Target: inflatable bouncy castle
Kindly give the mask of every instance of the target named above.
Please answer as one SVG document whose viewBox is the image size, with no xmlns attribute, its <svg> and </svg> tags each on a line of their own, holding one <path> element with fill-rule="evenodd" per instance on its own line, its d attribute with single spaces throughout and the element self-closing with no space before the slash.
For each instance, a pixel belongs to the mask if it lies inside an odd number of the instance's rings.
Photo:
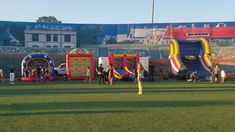
<svg viewBox="0 0 235 132">
<path fill-rule="evenodd" d="M 172 39 L 170 42 L 170 52 L 169 56 L 170 72 L 175 76 L 182 79 L 186 77 L 186 75 L 190 74 L 191 72 L 196 71 L 198 72 L 198 76 L 202 78 L 210 76 L 210 71 L 214 64 L 211 55 L 211 51 L 210 46 L 207 40 L 203 38 L 199 40 L 178 40 Z"/>
<path fill-rule="evenodd" d="M 121 80 L 122 79 L 128 79 L 126 80 L 132 79 L 132 81 L 135 77 L 135 72 L 140 59 L 139 54 L 112 54 L 108 56 L 108 60 L 109 64 L 112 64 L 114 68 L 114 75 L 115 79 Z"/>
<path fill-rule="evenodd" d="M 82 80 L 86 79 L 87 75 L 86 76 L 88 67 L 90 68 L 91 79 L 94 80 L 94 55 L 88 50 L 84 48 L 74 48 L 76 49 L 71 50 L 69 54 L 66 54 L 66 74 L 68 78 L 68 79 L 75 80 Z"/>
<path fill-rule="evenodd" d="M 73 54 L 67 54 L 66 57 L 66 73 L 69 79 L 74 80 L 84 80 L 86 79 L 86 75 L 88 67 L 90 68 L 91 75 L 91 79 L 94 80 L 94 59 L 93 54 L 75 54 L 71 53 Z"/>
<path fill-rule="evenodd" d="M 30 54 L 25 57 L 22 61 L 21 66 L 21 70 L 22 78 L 19 80 L 24 81 L 29 81 L 27 82 L 35 81 L 36 79 L 36 70 L 39 66 L 41 68 L 42 72 L 42 79 L 43 77 L 43 73 L 44 75 L 46 71 L 49 76 L 48 80 L 53 80 L 54 66 L 54 62 L 51 57 L 45 54 L 44 54 L 38 53 L 40 54 Z"/>
</svg>

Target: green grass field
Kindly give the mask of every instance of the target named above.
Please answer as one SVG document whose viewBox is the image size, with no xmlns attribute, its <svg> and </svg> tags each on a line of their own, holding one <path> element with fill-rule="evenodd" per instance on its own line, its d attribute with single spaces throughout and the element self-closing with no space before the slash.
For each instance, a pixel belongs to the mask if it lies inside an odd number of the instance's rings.
<svg viewBox="0 0 235 132">
<path fill-rule="evenodd" d="M 224 84 L 196 83 L 190 83 L 172 80 L 168 81 L 147 82 L 143 83 L 143 96 L 137 96 L 137 84 L 133 82 L 117 82 L 114 86 L 91 84 L 85 84 L 80 81 L 74 81 L 68 82 L 58 81 L 47 83 L 26 83 L 18 82 L 13 86 L 9 85 L 8 82 L 0 83 L 0 132 L 39 132 L 43 131 L 50 132 L 68 132 L 72 131 L 79 132 L 153 132 L 214 132 L 235 132 L 235 81 L 229 81 Z"/>
</svg>

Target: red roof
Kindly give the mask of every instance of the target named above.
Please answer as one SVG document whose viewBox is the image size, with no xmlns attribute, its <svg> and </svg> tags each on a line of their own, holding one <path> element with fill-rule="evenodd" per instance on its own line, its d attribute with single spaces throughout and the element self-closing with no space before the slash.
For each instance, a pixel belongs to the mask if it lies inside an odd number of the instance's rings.
<svg viewBox="0 0 235 132">
<path fill-rule="evenodd" d="M 225 27 L 210 27 L 198 28 L 180 27 L 175 27 L 169 26 L 164 36 L 164 38 L 172 38 L 179 39 L 196 38 L 202 38 L 200 37 L 207 38 L 228 38 L 235 37 L 235 26 Z"/>
</svg>

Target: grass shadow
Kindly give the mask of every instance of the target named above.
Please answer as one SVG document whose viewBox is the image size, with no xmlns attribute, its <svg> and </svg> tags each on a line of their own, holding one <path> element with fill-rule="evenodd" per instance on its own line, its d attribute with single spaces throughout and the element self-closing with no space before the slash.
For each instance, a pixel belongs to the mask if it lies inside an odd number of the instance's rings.
<svg viewBox="0 0 235 132">
<path fill-rule="evenodd" d="M 4 113 L 0 114 L 0 116 L 36 116 L 41 115 L 39 116 L 48 115 L 69 115 L 73 114 L 71 115 L 87 114 L 108 114 L 119 113 L 123 113 L 136 112 L 133 110 L 82 110 L 78 111 L 54 111 L 38 112 L 20 112 Z"/>
<path fill-rule="evenodd" d="M 57 89 L 55 88 L 51 89 L 47 89 L 43 88 L 45 89 L 4 89 L 0 90 L 0 96 L 4 96 L 17 95 L 21 96 L 22 95 L 41 95 L 60 94 L 94 94 L 111 93 L 115 93 L 113 94 L 120 93 L 133 93 L 137 91 L 137 88 L 62 88 Z M 231 86 L 226 86 L 222 88 L 210 88 L 212 87 L 206 88 L 199 88 L 195 87 L 191 88 L 182 88 L 178 87 L 164 88 L 159 88 L 151 87 L 143 88 L 143 92 L 148 93 L 155 93 L 153 92 L 160 93 L 165 93 L 169 92 L 174 93 L 178 93 L 183 92 L 181 93 L 190 92 L 214 92 L 235 92 L 235 88 Z"/>
<path fill-rule="evenodd" d="M 45 110 L 68 110 L 81 109 L 79 110 L 90 109 L 96 110 L 103 109 L 108 109 L 106 110 L 112 109 L 119 110 L 137 108 L 137 109 L 150 108 L 160 108 L 169 107 L 173 108 L 188 107 L 201 107 L 214 106 L 218 106 L 235 105 L 235 100 L 201 100 L 197 101 L 193 100 L 185 100 L 175 101 L 169 100 L 171 101 L 110 101 L 90 102 L 59 102 L 39 103 L 22 103 L 6 105 L 0 105 L 0 111 L 24 111 Z"/>
</svg>

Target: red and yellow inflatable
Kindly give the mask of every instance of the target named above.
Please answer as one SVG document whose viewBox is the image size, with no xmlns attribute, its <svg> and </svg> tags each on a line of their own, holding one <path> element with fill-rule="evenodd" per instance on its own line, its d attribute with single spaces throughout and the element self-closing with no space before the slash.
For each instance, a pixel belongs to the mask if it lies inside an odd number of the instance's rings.
<svg viewBox="0 0 235 132">
<path fill-rule="evenodd" d="M 139 62 L 139 54 L 112 54 L 108 56 L 108 60 L 110 65 L 111 63 L 114 67 L 114 77 L 120 80 L 124 78 L 124 77 L 132 79 L 134 79 L 135 75 L 135 71 L 137 67 L 137 65 Z"/>
<path fill-rule="evenodd" d="M 94 59 L 93 54 L 67 54 L 66 57 L 66 72 L 68 76 L 69 79 L 76 80 L 82 80 L 86 79 L 86 73 L 89 66 L 91 74 L 91 79 L 94 80 Z"/>
</svg>

